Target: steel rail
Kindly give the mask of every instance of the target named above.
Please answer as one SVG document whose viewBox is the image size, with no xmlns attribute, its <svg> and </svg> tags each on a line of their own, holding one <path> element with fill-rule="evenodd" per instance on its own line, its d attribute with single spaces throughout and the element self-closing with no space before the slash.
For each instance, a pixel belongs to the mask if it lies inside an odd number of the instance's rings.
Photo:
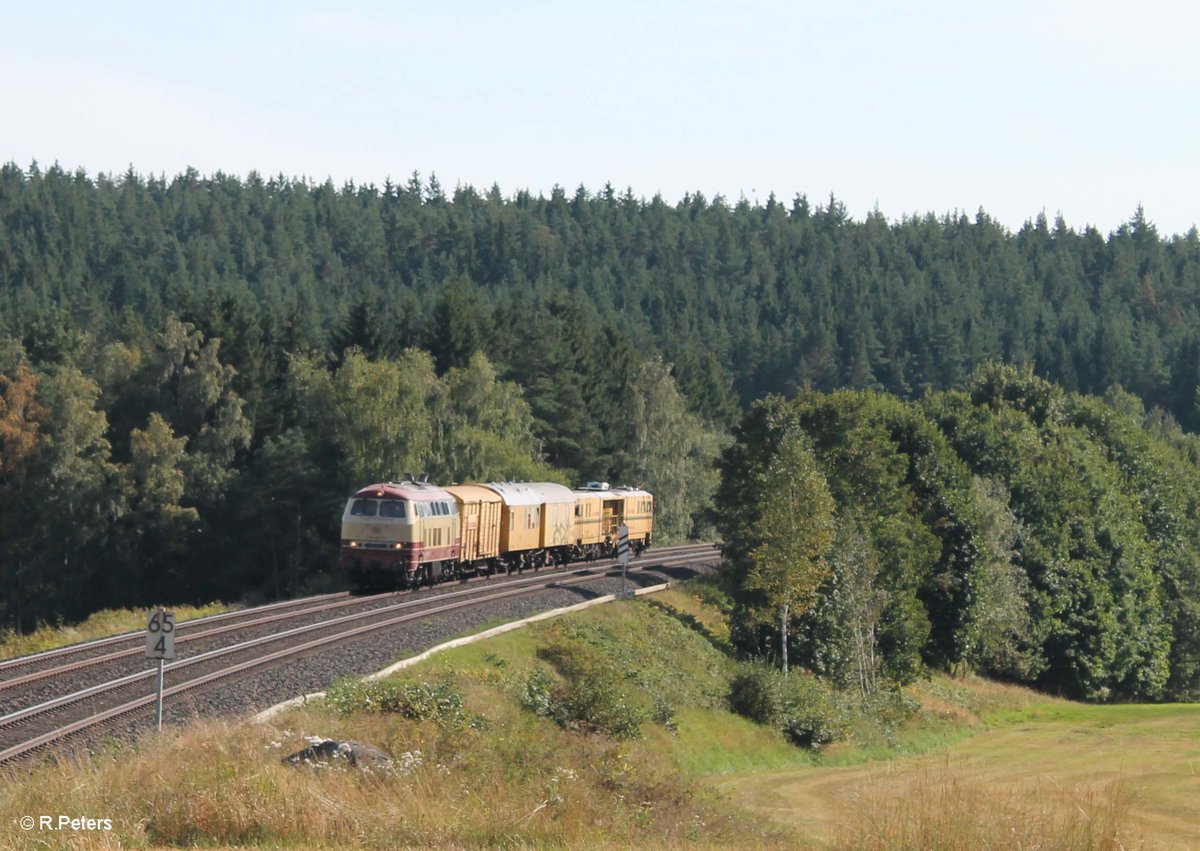
<svg viewBox="0 0 1200 851">
<path fill-rule="evenodd" d="M 402 610 L 423 606 L 432 602 L 481 594 L 486 595 L 478 600 L 466 600 L 460 605 L 430 608 L 432 613 L 463 607 L 532 591 L 581 583 L 577 576 L 586 581 L 599 571 L 601 577 L 610 575 L 614 569 L 611 564 L 577 569 L 568 573 L 558 573 L 556 577 L 570 577 L 565 581 L 545 574 L 513 580 L 501 585 L 450 592 L 431 597 L 404 600 L 394 605 L 306 625 L 213 650 L 164 666 L 164 673 L 169 674 L 219 658 L 253 649 L 259 646 L 386 615 Z M 0 716 L 0 730 L 41 714 L 65 707 L 106 691 L 110 691 L 157 674 L 157 668 L 149 668 Z M 674 553 L 650 565 L 632 568 L 638 570 L 661 566 L 666 562 L 693 557 L 691 553 Z M 488 591 L 508 592 L 488 597 Z M 528 584 L 536 587 L 524 588 Z"/>
<path fill-rule="evenodd" d="M 77 653 L 138 639 L 145 635 L 144 630 L 123 633 L 0 661 L 0 672 L 6 670 Z M 221 621 L 289 607 L 304 605 L 328 599 L 348 596 L 348 592 L 335 592 L 328 594 L 279 602 L 261 606 L 242 609 L 182 621 L 177 624 L 177 630 L 190 629 L 198 625 Z M 8 683 L 0 683 L 1 688 Z"/>
<path fill-rule="evenodd" d="M 268 624 L 363 604 L 394 596 L 394 591 L 363 597 L 352 597 L 342 592 L 279 603 L 187 621 L 180 624 L 181 630 L 186 624 L 190 629 L 199 624 L 275 610 L 305 605 L 309 608 L 255 618 L 193 634 L 177 635 L 176 642 L 180 644 L 211 638 L 231 632 L 264 626 Z M 0 692 L 20 687 L 75 671 L 96 667 L 140 655 L 141 647 L 132 647 L 125 650 L 99 655 L 17 676 L 0 682 Z M 29 664 L 56 656 L 140 639 L 145 632 L 123 634 L 109 638 L 48 652 L 37 657 L 24 657 L 14 661 Z M 474 576 L 462 581 L 473 582 L 490 578 L 489 576 Z M 666 555 L 681 548 L 675 547 L 661 551 Z M 524 580 L 507 578 L 501 582 L 519 582 Z M 560 571 L 569 565 L 552 569 Z M 0 671 L 6 666 L 0 662 Z M 610 559 L 601 563 L 606 564 L 614 560 Z M 328 602 L 334 598 L 339 602 Z"/>
<path fill-rule="evenodd" d="M 399 605 L 302 627 L 196 656 L 171 666 L 168 670 L 175 671 L 198 663 L 340 624 L 344 624 L 422 603 L 440 602 L 446 598 L 484 593 L 476 598 L 435 605 L 423 610 L 399 615 L 377 623 L 365 624 L 283 649 L 204 674 L 164 690 L 164 699 L 291 657 L 296 657 L 320 648 L 407 623 L 454 611 L 548 588 L 582 584 L 617 575 L 612 564 L 574 570 L 566 579 L 544 575 L 511 582 L 500 588 L 472 589 L 420 600 L 409 600 Z M 155 695 L 148 695 L 75 721 L 0 751 L 0 763 L 16 759 L 48 744 L 139 710 L 156 700 Z M 140 679 L 155 675 L 157 671 L 151 669 L 44 703 L 0 718 L 0 728 L 70 705 L 105 691 L 114 691 Z M 686 552 L 676 552 L 647 564 L 630 567 L 630 572 L 640 572 L 715 553 L 709 548 L 681 548 Z"/>
<path fill-rule="evenodd" d="M 386 598 L 395 595 L 388 593 L 368 597 L 341 599 L 337 601 L 310 606 L 297 611 L 289 611 L 220 626 L 198 633 L 176 636 L 176 645 L 211 638 L 232 632 L 260 627 L 274 623 L 322 613 Z M 96 667 L 127 658 L 139 656 L 144 652 L 142 647 L 136 646 L 114 652 L 90 657 L 18 676 L 0 683 L 0 692 L 86 668 Z M 145 635 L 145 631 L 133 634 L 132 639 L 139 640 Z M 131 640 L 123 635 L 123 640 Z M 335 595 L 341 598 L 348 595 Z"/>
</svg>

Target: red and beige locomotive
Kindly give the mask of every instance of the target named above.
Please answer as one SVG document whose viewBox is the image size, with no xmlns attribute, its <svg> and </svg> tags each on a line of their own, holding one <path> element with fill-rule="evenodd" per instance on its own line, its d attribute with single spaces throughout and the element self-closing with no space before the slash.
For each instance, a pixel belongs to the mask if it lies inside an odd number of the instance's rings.
<svg viewBox="0 0 1200 851">
<path fill-rule="evenodd" d="M 654 497 L 645 490 L 594 482 L 575 490 L 554 483 L 496 482 L 440 487 L 422 479 L 369 485 L 350 496 L 342 519 L 341 566 L 355 588 L 406 587 L 479 573 L 505 572 L 607 556 L 614 553 L 620 525 L 626 525 L 631 546 L 638 554 L 652 543 Z"/>
</svg>

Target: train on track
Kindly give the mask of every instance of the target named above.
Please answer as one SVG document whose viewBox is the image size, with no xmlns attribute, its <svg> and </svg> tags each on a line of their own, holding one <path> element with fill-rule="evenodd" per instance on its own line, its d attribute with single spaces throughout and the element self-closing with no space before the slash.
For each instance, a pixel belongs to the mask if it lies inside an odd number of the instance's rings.
<svg viewBox="0 0 1200 851">
<path fill-rule="evenodd" d="M 440 486 L 410 476 L 403 481 L 372 484 L 354 493 L 346 503 L 342 521 L 340 565 L 355 590 L 409 587 L 479 574 L 517 571 L 614 555 L 620 526 L 626 526 L 631 549 L 638 555 L 653 543 L 654 496 L 643 489 L 597 482 L 573 490 L 557 483 L 501 482 Z"/>
</svg>

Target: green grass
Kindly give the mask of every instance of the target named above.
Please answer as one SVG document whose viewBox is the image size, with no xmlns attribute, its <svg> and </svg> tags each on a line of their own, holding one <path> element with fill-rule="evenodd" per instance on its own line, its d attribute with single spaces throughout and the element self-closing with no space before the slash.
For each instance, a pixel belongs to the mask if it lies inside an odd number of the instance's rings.
<svg viewBox="0 0 1200 851">
<path fill-rule="evenodd" d="M 811 754 L 788 743 L 779 733 L 728 712 L 708 709 L 688 709 L 677 712 L 677 732 L 673 735 L 665 731 L 655 730 L 647 733 L 648 745 L 670 759 L 686 774 L 698 778 L 742 772 L 753 772 L 815 764 L 815 759 Z"/>
<path fill-rule="evenodd" d="M 1037 825 L 1040 847 L 1153 848 L 1196 847 L 1200 834 L 1200 705 L 1084 705 L 975 680 L 964 682 L 938 678 L 916 690 L 928 706 L 908 732 L 906 745 L 880 754 L 868 748 L 823 756 L 819 764 L 722 778 L 717 785 L 735 801 L 795 830 L 811 841 L 836 847 L 971 847 L 1000 831 L 1019 840 L 1029 825 Z M 939 742 L 935 718 L 943 717 L 945 741 Z M 957 845 L 938 836 L 957 837 Z"/>
<path fill-rule="evenodd" d="M 648 598 L 596 607 L 436 655 L 396 678 L 411 685 L 378 689 L 399 711 L 354 710 L 373 703 L 350 688 L 339 703 L 291 710 L 264 726 L 209 723 L 87 757 L 0 778 L 0 824 L 31 811 L 99 812 L 116 822 L 112 835 L 71 838 L 78 847 L 228 846 L 233 847 L 626 847 L 1041 848 L 1092 849 L 1200 847 L 1200 706 L 1081 705 L 978 679 L 934 678 L 905 690 L 921 710 L 890 727 L 856 715 L 851 736 L 817 753 L 795 748 L 779 732 L 726 712 L 725 697 L 734 669 L 718 591 L 685 586 Z M 585 732 L 529 702 L 528 684 L 535 679 L 559 697 L 571 692 L 572 665 L 563 665 L 564 654 L 586 660 L 583 671 L 604 678 L 599 703 L 610 697 L 645 719 L 635 739 Z M 277 757 L 304 746 L 306 733 L 368 741 L 417 760 L 408 772 L 383 776 L 284 768 Z M 15 847 L 38 847 L 64 838 L 9 834 Z M 445 711 L 425 712 L 428 695 L 452 696 Z"/>
<path fill-rule="evenodd" d="M 717 708 L 730 659 L 699 633 L 641 600 L 594 608 L 440 654 L 403 674 L 398 681 L 437 685 L 413 698 L 424 707 L 426 694 L 446 696 L 451 688 L 468 711 L 412 712 L 412 700 L 392 701 L 407 708 L 397 712 L 355 711 L 356 691 L 349 688 L 335 705 L 318 704 L 284 713 L 265 725 L 230 726 L 212 721 L 97 756 L 48 764 L 29 774 L 0 775 L 0 824 L 11 824 L 26 812 L 99 812 L 115 821 L 112 835 L 69 837 L 75 847 L 227 846 L 232 847 L 794 847 L 789 829 L 765 824 L 726 803 L 697 776 L 710 770 L 784 766 L 804 756 L 771 732 L 735 718 L 727 729 Z M 535 669 L 561 677 L 544 651 L 554 647 L 580 647 L 620 672 L 615 687 L 636 702 L 675 701 L 677 733 L 647 716 L 641 737 L 632 740 L 570 730 L 523 707 L 518 690 Z M 281 765 L 278 757 L 303 747 L 309 734 L 371 742 L 410 762 L 407 771 L 369 775 L 341 770 L 298 769 Z M 17 847 L 35 848 L 64 838 L 13 831 L 3 835 Z"/>
</svg>

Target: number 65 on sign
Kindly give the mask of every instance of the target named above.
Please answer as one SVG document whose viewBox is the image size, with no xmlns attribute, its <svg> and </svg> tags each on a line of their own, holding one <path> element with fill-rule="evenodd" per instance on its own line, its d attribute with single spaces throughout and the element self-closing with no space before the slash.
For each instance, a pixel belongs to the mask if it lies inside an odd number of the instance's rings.
<svg viewBox="0 0 1200 851">
<path fill-rule="evenodd" d="M 175 612 L 159 609 L 150 613 L 146 630 L 145 656 L 150 659 L 171 660 L 175 658 L 174 644 L 175 632 Z"/>
</svg>

